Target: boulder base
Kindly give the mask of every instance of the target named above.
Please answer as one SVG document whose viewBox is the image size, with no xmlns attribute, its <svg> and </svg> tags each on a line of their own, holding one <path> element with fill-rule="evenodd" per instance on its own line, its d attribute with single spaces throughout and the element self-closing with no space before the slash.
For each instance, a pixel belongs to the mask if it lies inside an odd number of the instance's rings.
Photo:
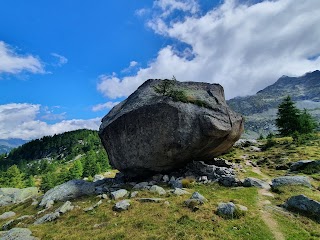
<svg viewBox="0 0 320 240">
<path fill-rule="evenodd" d="M 100 137 L 109 157 L 110 163 L 113 167 L 130 176 L 134 177 L 169 171 L 182 167 L 194 160 L 211 160 L 215 157 L 227 151 L 239 138 L 243 130 L 243 118 L 234 112 L 226 105 L 223 88 L 218 84 L 214 84 L 194 82 L 182 82 L 166 80 L 148 80 L 143 84 L 131 95 L 125 100 L 113 108 L 102 120 L 99 132 Z M 165 82 L 169 82 L 168 89 L 161 94 L 158 90 Z"/>
</svg>

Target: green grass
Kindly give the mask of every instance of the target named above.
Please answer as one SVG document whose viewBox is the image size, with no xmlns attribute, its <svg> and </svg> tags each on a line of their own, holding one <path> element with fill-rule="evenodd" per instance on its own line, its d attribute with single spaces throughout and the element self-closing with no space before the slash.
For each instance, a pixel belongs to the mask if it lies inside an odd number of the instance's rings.
<svg viewBox="0 0 320 240">
<path fill-rule="evenodd" d="M 35 220 L 27 220 L 18 227 L 29 227 L 34 235 L 42 239 L 66 239 L 70 240 L 87 239 L 93 240 L 98 239 L 128 239 L 132 240 L 139 239 L 180 239 L 222 239 L 231 240 L 254 239 L 258 240 L 263 239 L 270 240 L 274 239 L 273 232 L 265 223 L 262 218 L 261 200 L 270 200 L 273 207 L 282 204 L 293 195 L 303 194 L 315 200 L 320 201 L 320 191 L 316 190 L 320 185 L 320 174 L 314 172 L 308 176 L 312 177 L 313 189 L 301 186 L 280 187 L 278 192 L 273 192 L 275 198 L 259 195 L 258 188 L 229 188 L 221 186 L 215 183 L 204 185 L 186 183 L 189 192 L 198 191 L 209 200 L 194 212 L 183 204 L 190 195 L 176 196 L 168 194 L 163 197 L 170 203 L 169 207 L 163 203 L 141 203 L 133 199 L 131 201 L 131 209 L 125 212 L 117 213 L 112 210 L 115 201 L 103 200 L 103 204 L 90 212 L 84 212 L 82 209 L 95 203 L 99 200 L 96 196 L 82 198 L 72 201 L 74 206 L 79 206 L 56 221 L 35 226 L 31 225 Z M 275 169 L 276 165 L 303 159 L 312 159 L 319 151 L 319 140 L 314 140 L 305 145 L 295 146 L 287 139 L 276 140 L 276 145 L 261 152 L 251 152 L 246 149 L 235 148 L 222 157 L 230 161 L 242 164 L 246 172 L 239 171 L 239 178 L 252 177 L 262 179 L 285 175 L 288 171 Z M 320 225 L 312 219 L 297 213 L 289 215 L 275 211 L 262 209 L 269 212 L 278 225 L 286 239 L 320 239 Z M 237 219 L 224 219 L 216 214 L 217 205 L 221 202 L 231 202 L 248 207 L 248 212 Z M 18 216 L 35 214 L 39 210 L 29 202 L 9 207 L 1 207 L 0 212 L 11 211 L 18 212 Z M 260 166 L 261 174 L 253 171 L 252 167 L 245 165 L 242 155 L 246 155 L 249 161 L 257 162 L 262 159 L 268 159 Z M 138 197 L 160 197 L 148 191 L 139 191 Z M 8 220 L 1 220 L 0 224 L 4 224 Z M 54 208 L 60 207 L 61 203 L 57 203 Z M 99 223 L 99 227 L 93 226 Z"/>
</svg>

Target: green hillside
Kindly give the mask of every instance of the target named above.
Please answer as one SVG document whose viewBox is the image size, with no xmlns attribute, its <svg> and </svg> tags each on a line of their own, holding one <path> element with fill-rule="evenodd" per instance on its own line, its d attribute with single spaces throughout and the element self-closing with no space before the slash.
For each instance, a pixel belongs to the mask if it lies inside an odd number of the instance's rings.
<svg viewBox="0 0 320 240">
<path fill-rule="evenodd" d="M 10 153 L 0 155 L 0 187 L 20 187 L 43 183 L 42 189 L 45 190 L 56 185 L 73 178 L 92 177 L 96 174 L 105 171 L 110 168 L 107 155 L 101 144 L 97 131 L 83 129 L 67 132 L 52 136 L 46 136 L 40 139 L 33 140 L 17 148 L 12 149 Z M 19 175 L 15 182 L 11 179 L 13 175 Z"/>
</svg>

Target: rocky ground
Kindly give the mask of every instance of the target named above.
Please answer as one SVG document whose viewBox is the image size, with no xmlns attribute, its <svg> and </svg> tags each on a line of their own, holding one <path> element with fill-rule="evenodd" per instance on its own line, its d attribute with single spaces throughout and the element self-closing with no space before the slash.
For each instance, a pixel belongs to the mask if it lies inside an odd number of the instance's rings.
<svg viewBox="0 0 320 240">
<path fill-rule="evenodd" d="M 265 149 L 266 142 L 240 141 L 233 150 L 215 161 L 191 163 L 182 170 L 166 175 L 156 175 L 143 181 L 129 182 L 120 173 L 114 178 L 98 180 L 92 183 L 81 180 L 73 180 L 52 189 L 40 197 L 34 189 L 14 190 L 0 189 L 0 213 L 1 239 L 199 239 L 320 239 L 319 221 L 320 211 L 320 161 L 316 161 L 314 156 L 319 156 L 319 140 L 311 141 L 304 145 L 296 146 L 289 139 L 278 139 L 274 146 Z"/>
</svg>

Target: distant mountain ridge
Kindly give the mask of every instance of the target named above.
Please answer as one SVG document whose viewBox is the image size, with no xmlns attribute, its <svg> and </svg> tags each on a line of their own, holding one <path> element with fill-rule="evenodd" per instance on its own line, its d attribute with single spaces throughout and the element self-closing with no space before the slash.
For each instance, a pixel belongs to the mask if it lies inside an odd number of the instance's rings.
<svg viewBox="0 0 320 240">
<path fill-rule="evenodd" d="M 320 70 L 315 70 L 317 71 L 306 73 L 305 75 L 298 77 L 293 77 L 283 76 L 280 78 L 273 84 L 256 93 L 255 95 L 242 97 L 237 97 L 227 101 L 228 105 L 235 111 L 244 115 L 246 120 L 245 125 L 245 137 L 257 137 L 261 134 L 266 135 L 270 132 L 276 132 L 275 120 L 278 106 L 286 96 L 290 95 L 298 108 L 302 109 L 306 108 L 319 122 L 320 118 Z"/>
<path fill-rule="evenodd" d="M 0 154 L 7 153 L 9 153 L 12 149 L 20 146 L 27 142 L 27 140 L 20 139 L 16 138 L 12 138 L 10 139 L 0 139 Z"/>
</svg>

